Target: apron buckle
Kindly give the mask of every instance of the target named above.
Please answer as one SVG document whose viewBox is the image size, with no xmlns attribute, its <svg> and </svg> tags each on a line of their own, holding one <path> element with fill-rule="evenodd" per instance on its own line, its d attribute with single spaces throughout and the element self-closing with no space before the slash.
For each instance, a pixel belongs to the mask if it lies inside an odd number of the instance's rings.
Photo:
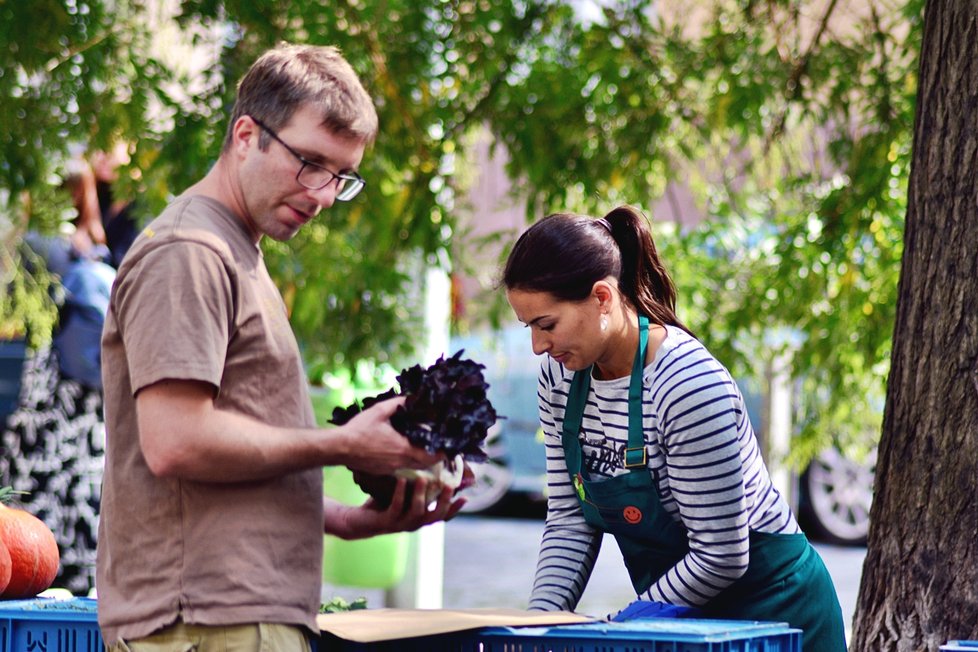
<svg viewBox="0 0 978 652">
<path fill-rule="evenodd" d="M 626 448 L 624 452 L 624 466 L 629 469 L 639 467 L 643 467 L 647 465 L 647 450 L 643 445 L 642 447 L 630 448 Z"/>
</svg>

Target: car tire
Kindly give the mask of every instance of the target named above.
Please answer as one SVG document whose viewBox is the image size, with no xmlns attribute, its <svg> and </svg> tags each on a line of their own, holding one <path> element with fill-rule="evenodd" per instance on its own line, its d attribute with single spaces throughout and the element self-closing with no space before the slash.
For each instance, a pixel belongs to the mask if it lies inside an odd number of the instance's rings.
<svg viewBox="0 0 978 652">
<path fill-rule="evenodd" d="M 488 431 L 485 447 L 489 458 L 484 462 L 468 462 L 474 474 L 474 484 L 459 492 L 459 496 L 466 498 L 466 502 L 461 511 L 465 513 L 476 513 L 485 512 L 496 506 L 508 495 L 513 483 L 513 473 L 506 461 L 506 450 L 503 435 L 498 426 L 494 426 Z"/>
<path fill-rule="evenodd" d="M 800 477 L 799 514 L 801 525 L 813 539 L 840 545 L 865 545 L 868 533 L 876 460 L 876 450 L 872 451 L 862 463 L 847 458 L 837 449 L 833 448 L 822 452 L 816 457 Z"/>
</svg>

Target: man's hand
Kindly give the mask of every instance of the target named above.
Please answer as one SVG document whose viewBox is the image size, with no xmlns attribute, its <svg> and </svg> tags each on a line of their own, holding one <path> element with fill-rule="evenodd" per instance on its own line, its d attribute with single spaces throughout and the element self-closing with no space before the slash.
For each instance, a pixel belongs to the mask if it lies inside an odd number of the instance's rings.
<svg viewBox="0 0 978 652">
<path fill-rule="evenodd" d="M 428 480 L 419 478 L 414 481 L 411 499 L 406 499 L 406 480 L 399 477 L 390 505 L 385 509 L 379 508 L 372 499 L 357 507 L 343 505 L 331 499 L 324 499 L 325 515 L 324 532 L 345 539 L 356 539 L 402 531 L 413 531 L 432 523 L 449 520 L 454 517 L 465 503 L 465 498 L 452 499 L 454 489 L 444 487 L 434 502 L 427 504 L 425 498 Z"/>
<path fill-rule="evenodd" d="M 420 447 L 413 446 L 407 438 L 392 427 L 389 419 L 405 400 L 403 396 L 380 402 L 358 414 L 343 426 L 339 426 L 336 430 L 342 430 L 347 442 L 345 454 L 340 462 L 352 470 L 364 471 L 376 475 L 392 475 L 396 470 L 408 468 L 415 469 L 425 469 L 445 459 L 445 454 L 432 455 Z"/>
</svg>

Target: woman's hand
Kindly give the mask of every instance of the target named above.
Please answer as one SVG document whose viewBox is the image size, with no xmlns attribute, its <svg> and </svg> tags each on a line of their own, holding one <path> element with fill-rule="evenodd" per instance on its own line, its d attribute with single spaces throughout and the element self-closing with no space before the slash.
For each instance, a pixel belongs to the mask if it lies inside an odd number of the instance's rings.
<svg viewBox="0 0 978 652">
<path fill-rule="evenodd" d="M 387 508 L 380 508 L 372 498 L 359 507 L 343 505 L 329 498 L 324 499 L 325 513 L 324 532 L 345 539 L 356 539 L 403 531 L 414 531 L 426 525 L 440 521 L 447 521 L 454 517 L 465 503 L 465 498 L 452 499 L 454 489 L 444 486 L 433 503 L 426 502 L 426 492 L 429 481 L 422 478 L 414 479 L 410 499 L 406 495 L 407 479 L 398 478 L 391 502 Z"/>
</svg>

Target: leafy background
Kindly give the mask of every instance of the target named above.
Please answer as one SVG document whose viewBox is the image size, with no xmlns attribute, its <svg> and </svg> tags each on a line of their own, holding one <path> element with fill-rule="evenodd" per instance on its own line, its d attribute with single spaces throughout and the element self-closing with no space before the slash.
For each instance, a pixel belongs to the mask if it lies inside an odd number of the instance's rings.
<svg viewBox="0 0 978 652">
<path fill-rule="evenodd" d="M 214 1 L 0 0 L 0 238 L 9 253 L 26 227 L 52 232 L 72 217 L 58 186 L 74 147 L 106 147 L 119 137 L 132 141 L 133 161 L 122 183 L 147 217 L 205 172 L 218 154 L 236 81 L 260 52 L 282 40 L 336 44 L 343 50 L 378 103 L 382 132 L 360 171 L 369 182 L 361 199 L 330 210 L 289 243 L 264 242 L 267 259 L 312 369 L 355 368 L 360 360 L 403 367 L 414 361 L 422 327 L 417 279 L 424 268 L 437 265 L 459 276 L 472 272 L 472 249 L 487 246 L 504 256 L 509 237 L 488 243 L 468 240 L 466 226 L 481 213 L 466 198 L 474 174 L 474 133 L 489 133 L 493 146 L 508 153 L 507 171 L 531 221 L 557 209 L 601 214 L 623 201 L 650 210 L 670 187 L 681 186 L 694 197 L 701 220 L 654 224 L 660 249 L 679 286 L 681 316 L 737 375 L 761 377 L 771 361 L 790 348 L 803 429 L 794 453 L 803 458 L 839 436 L 864 447 L 877 436 L 892 333 L 903 226 L 923 0 L 745 0 L 577 2 L 474 0 Z M 498 294 L 489 287 L 454 329 L 504 320 Z M 3 280 L 17 279 L 20 265 L 4 257 Z"/>
</svg>

